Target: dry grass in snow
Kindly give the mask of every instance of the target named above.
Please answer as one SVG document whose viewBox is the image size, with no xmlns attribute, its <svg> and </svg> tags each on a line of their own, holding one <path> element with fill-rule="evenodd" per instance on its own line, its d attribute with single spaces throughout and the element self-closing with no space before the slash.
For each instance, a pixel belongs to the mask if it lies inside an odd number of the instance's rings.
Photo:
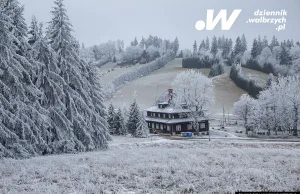
<svg viewBox="0 0 300 194">
<path fill-rule="evenodd" d="M 165 142 L 154 142 L 113 145 L 109 150 L 75 155 L 64 155 L 40 157 L 24 160 L 5 159 L 1 161 L 0 170 L 0 193 L 128 193 L 185 193 L 192 192 L 196 193 L 233 192 L 238 190 L 249 191 L 300 191 L 300 154 L 299 150 L 300 144 L 260 143 L 251 143 L 216 141 L 200 141 L 196 142 L 178 141 L 167 141 Z"/>
</svg>

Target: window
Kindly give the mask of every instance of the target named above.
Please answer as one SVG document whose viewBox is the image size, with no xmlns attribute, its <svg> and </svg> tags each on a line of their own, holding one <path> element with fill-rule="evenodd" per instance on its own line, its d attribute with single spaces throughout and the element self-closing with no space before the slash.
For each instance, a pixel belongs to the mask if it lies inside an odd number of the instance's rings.
<svg viewBox="0 0 300 194">
<path fill-rule="evenodd" d="M 173 114 L 172 118 L 174 119 L 175 117 Z"/>
<path fill-rule="evenodd" d="M 205 123 L 200 123 L 200 129 L 205 129 L 206 127 Z"/>
<path fill-rule="evenodd" d="M 181 125 L 176 125 L 176 131 L 181 131 Z"/>
<path fill-rule="evenodd" d="M 156 124 L 156 129 L 159 129 L 159 124 Z"/>
<path fill-rule="evenodd" d="M 188 130 L 192 130 L 192 124 L 187 124 L 187 128 Z"/>
<path fill-rule="evenodd" d="M 179 116 L 179 118 L 187 118 L 187 115 L 184 113 L 180 113 Z"/>
<path fill-rule="evenodd" d="M 169 118 L 171 118 L 171 114 L 169 114 Z"/>
<path fill-rule="evenodd" d="M 167 125 L 167 131 L 170 131 L 171 129 L 170 125 Z"/>
<path fill-rule="evenodd" d="M 163 114 L 163 118 L 166 118 L 166 116 L 167 115 Z"/>
<path fill-rule="evenodd" d="M 160 129 L 163 130 L 163 124 L 160 124 Z"/>
<path fill-rule="evenodd" d="M 148 127 L 151 127 L 151 123 L 148 123 Z"/>
<path fill-rule="evenodd" d="M 155 124 L 153 122 L 152 124 L 152 128 L 155 128 Z"/>
<path fill-rule="evenodd" d="M 158 113 L 158 117 L 160 117 L 160 113 Z"/>
</svg>

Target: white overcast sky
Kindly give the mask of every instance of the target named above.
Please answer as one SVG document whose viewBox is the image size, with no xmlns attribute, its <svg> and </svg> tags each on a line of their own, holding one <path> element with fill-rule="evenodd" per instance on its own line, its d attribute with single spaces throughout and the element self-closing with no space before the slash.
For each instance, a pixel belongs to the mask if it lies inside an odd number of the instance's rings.
<svg viewBox="0 0 300 194">
<path fill-rule="evenodd" d="M 233 0 L 164 0 L 79 0 L 65 0 L 66 8 L 74 30 L 74 36 L 81 42 L 88 46 L 99 44 L 106 41 L 120 39 L 125 41 L 126 46 L 133 40 L 135 36 L 140 40 L 142 36 L 147 37 L 149 34 L 173 40 L 176 36 L 179 38 L 181 49 L 187 48 L 191 48 L 194 40 L 200 41 L 207 36 L 212 37 L 213 35 L 220 36 L 224 35 L 235 40 L 237 36 L 244 34 L 251 45 L 253 38 L 259 35 L 263 36 L 266 35 L 270 39 L 274 35 L 280 40 L 287 39 L 300 40 L 300 1 L 298 0 Z M 226 9 L 230 15 L 234 9 L 242 9 L 241 13 L 229 31 L 220 31 L 220 22 L 213 31 L 198 31 L 194 28 L 197 20 L 206 20 L 206 13 L 207 9 L 213 9 L 218 12 L 222 9 Z M 286 29 L 279 32 L 275 30 L 278 25 L 270 24 L 247 24 L 246 20 L 253 17 L 253 14 L 257 9 L 274 11 L 284 9 L 288 11 Z M 48 22 L 51 18 L 51 12 L 53 5 L 53 0 L 19 0 L 20 3 L 25 6 L 25 17 L 28 23 L 34 14 L 40 22 Z"/>
</svg>

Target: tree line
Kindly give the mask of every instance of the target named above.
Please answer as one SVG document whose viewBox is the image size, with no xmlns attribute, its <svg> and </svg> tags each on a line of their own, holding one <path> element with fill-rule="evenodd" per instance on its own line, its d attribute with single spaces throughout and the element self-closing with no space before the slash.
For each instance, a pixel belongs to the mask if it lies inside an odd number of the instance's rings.
<svg viewBox="0 0 300 194">
<path fill-rule="evenodd" d="M 259 36 L 253 40 L 252 47 L 248 51 L 247 41 L 244 35 L 236 38 L 234 45 L 232 39 L 229 38 L 213 36 L 210 41 L 208 37 L 204 40 L 202 40 L 198 48 L 197 42 L 195 40 L 191 51 L 181 51 L 180 55 L 184 58 L 194 58 L 202 60 L 202 58 L 207 58 L 207 60 L 212 61 L 216 59 L 222 60 L 227 65 L 231 66 L 232 64 L 241 63 L 245 67 L 260 71 L 267 73 L 286 75 L 296 74 L 299 70 L 300 58 L 300 44 L 298 40 L 295 44 L 293 40 L 283 40 L 280 43 L 274 35 L 270 43 L 265 35 L 263 38 Z M 200 68 L 204 65 L 195 62 L 193 68 L 197 68 L 200 64 Z M 186 63 L 189 64 L 188 60 Z M 185 59 L 183 61 L 185 64 Z M 193 65 L 189 65 L 189 67 Z"/>
<path fill-rule="evenodd" d="M 133 41 L 125 48 L 123 40 L 111 41 L 98 45 L 88 48 L 83 48 L 80 50 L 83 57 L 87 61 L 96 65 L 97 66 L 101 66 L 109 62 L 116 62 L 120 65 L 130 65 L 138 63 L 142 64 L 151 62 L 156 59 L 165 54 L 168 50 L 172 50 L 175 53 L 177 53 L 179 48 L 179 42 L 177 36 L 173 42 L 169 40 L 160 38 L 156 36 L 149 35 L 149 36 L 146 40 L 143 36 L 140 41 L 135 37 Z"/>
<path fill-rule="evenodd" d="M 291 134 L 294 136 L 298 136 L 298 129 L 300 118 L 299 109 L 300 111 L 300 87 L 300 78 L 299 74 L 294 76 L 287 76 L 271 77 L 268 82 L 268 87 L 264 91 L 260 92 L 257 99 L 252 98 L 246 94 L 242 95 L 238 102 L 234 103 L 234 110 L 235 114 L 239 116 L 243 119 L 247 135 L 249 131 L 253 131 L 255 135 L 267 130 L 267 135 L 271 135 L 272 131 L 276 136 L 280 133 L 285 134 Z"/>
<path fill-rule="evenodd" d="M 245 67 L 260 71 L 267 73 L 271 73 L 276 75 L 280 74 L 285 76 L 289 75 L 293 75 L 299 73 L 300 67 L 300 44 L 298 40 L 295 44 L 293 40 L 284 40 L 279 42 L 275 36 L 273 36 L 270 44 L 266 36 L 261 40 L 260 36 L 254 39 L 251 50 L 243 55 L 242 59 L 242 63 Z"/>
</svg>

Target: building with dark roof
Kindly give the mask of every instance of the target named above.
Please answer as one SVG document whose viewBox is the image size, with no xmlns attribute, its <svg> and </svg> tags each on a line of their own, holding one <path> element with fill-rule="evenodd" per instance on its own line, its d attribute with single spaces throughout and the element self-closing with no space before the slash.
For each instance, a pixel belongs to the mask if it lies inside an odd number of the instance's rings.
<svg viewBox="0 0 300 194">
<path fill-rule="evenodd" d="M 171 103 L 173 96 L 173 90 L 169 89 L 165 95 L 160 97 L 160 99 L 151 107 L 146 109 L 146 116 L 145 118 L 149 128 L 150 132 L 155 133 L 153 132 L 164 133 L 168 133 L 172 135 L 180 134 L 182 132 L 197 132 L 193 125 L 194 118 L 190 117 L 190 111 L 185 104 L 182 104 L 181 108 L 175 108 Z M 200 117 L 196 120 L 200 123 L 198 124 L 199 132 L 209 132 L 209 120 L 206 118 L 200 118 Z"/>
</svg>

